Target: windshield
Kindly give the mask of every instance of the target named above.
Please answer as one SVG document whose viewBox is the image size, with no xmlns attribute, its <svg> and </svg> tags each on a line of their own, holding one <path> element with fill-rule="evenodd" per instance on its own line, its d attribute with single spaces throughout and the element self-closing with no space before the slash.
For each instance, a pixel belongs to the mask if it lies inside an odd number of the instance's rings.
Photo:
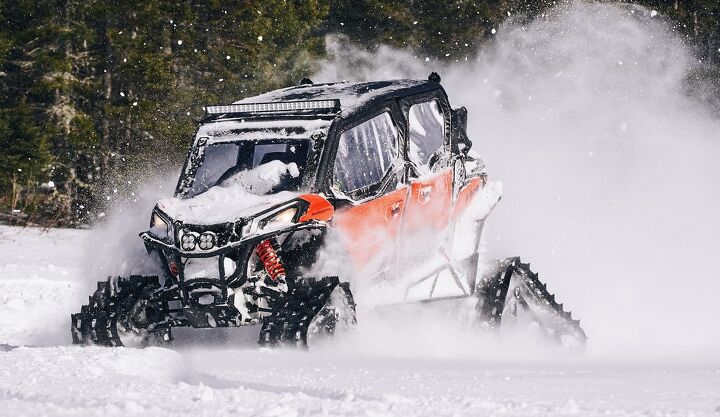
<svg viewBox="0 0 720 417">
<path fill-rule="evenodd" d="M 298 191 L 301 185 L 309 148 L 309 139 L 298 139 L 279 138 L 255 141 L 249 140 L 241 140 L 211 144 L 205 147 L 191 186 L 186 193 L 186 197 L 192 197 L 202 193 L 215 186 L 226 186 L 232 184 L 241 185 L 253 194 L 261 195 L 286 191 Z"/>
</svg>

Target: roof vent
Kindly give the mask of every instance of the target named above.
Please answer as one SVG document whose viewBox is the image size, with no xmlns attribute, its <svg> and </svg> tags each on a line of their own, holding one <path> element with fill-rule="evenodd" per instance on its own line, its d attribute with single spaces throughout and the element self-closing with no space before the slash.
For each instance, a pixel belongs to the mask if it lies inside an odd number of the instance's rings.
<svg viewBox="0 0 720 417">
<path fill-rule="evenodd" d="M 436 72 L 431 72 L 431 73 L 428 78 L 428 80 L 434 82 L 439 83 L 441 82 L 441 78 L 440 75 Z"/>
<path fill-rule="evenodd" d="M 306 77 L 301 80 L 300 85 L 312 85 L 314 84 L 312 80 Z"/>
</svg>

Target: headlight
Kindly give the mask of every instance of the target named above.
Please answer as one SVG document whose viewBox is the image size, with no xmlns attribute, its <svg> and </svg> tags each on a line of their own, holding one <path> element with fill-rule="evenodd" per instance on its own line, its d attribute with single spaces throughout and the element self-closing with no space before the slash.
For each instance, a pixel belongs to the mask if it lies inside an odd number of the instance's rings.
<svg viewBox="0 0 720 417">
<path fill-rule="evenodd" d="M 265 231 L 270 231 L 287 226 L 293 223 L 299 211 L 299 206 L 286 206 L 286 207 L 275 212 L 266 214 L 260 217 L 256 217 L 242 226 L 242 236 L 248 236 Z"/>
<path fill-rule="evenodd" d="M 196 246 L 196 240 L 195 235 L 194 235 L 190 233 L 184 233 L 180 239 L 181 241 L 181 247 L 183 250 L 190 251 L 194 250 Z"/>
<path fill-rule="evenodd" d="M 157 213 L 153 213 L 151 220 L 150 228 L 149 233 L 155 237 L 159 239 L 165 239 L 169 237 L 170 227 L 168 223 Z"/>
<path fill-rule="evenodd" d="M 288 223 L 292 223 L 294 218 L 297 213 L 298 209 L 297 207 L 291 207 L 286 209 L 279 212 L 273 216 L 269 218 L 262 220 L 259 225 L 260 229 L 271 229 L 275 226 L 283 225 L 287 225 Z"/>
<path fill-rule="evenodd" d="M 200 249 L 204 250 L 208 250 L 213 248 L 216 244 L 217 240 L 215 234 L 211 232 L 205 232 L 200 235 L 199 240 L 199 245 Z"/>
</svg>

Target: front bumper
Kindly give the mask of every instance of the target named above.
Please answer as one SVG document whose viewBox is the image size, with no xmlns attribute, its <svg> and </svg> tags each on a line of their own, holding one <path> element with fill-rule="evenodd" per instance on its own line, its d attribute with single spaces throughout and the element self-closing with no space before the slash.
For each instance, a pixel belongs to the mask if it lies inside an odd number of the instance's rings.
<svg viewBox="0 0 720 417">
<path fill-rule="evenodd" d="M 140 234 L 148 251 L 157 250 L 166 261 L 173 260 L 179 267 L 178 274 L 173 274 L 178 280 L 178 300 L 181 304 L 180 309 L 188 325 L 197 328 L 239 326 L 253 323 L 246 316 L 236 309 L 233 292 L 230 287 L 236 288 L 244 284 L 248 278 L 242 273 L 225 277 L 225 269 L 221 270 L 218 278 L 200 277 L 186 279 L 183 260 L 189 258 L 206 258 L 219 257 L 218 263 L 222 265 L 222 256 L 230 256 L 236 263 L 235 271 L 247 271 L 247 264 L 252 253 L 260 242 L 270 238 L 303 230 L 312 230 L 325 231 L 329 225 L 323 221 L 312 220 L 294 224 L 284 228 L 246 236 L 221 246 L 206 250 L 197 249 L 192 251 L 186 251 L 174 245 L 156 238 L 146 232 Z"/>
<path fill-rule="evenodd" d="M 311 220 L 301 223 L 297 223 L 281 229 L 274 230 L 242 237 L 238 240 L 209 250 L 196 249 L 191 251 L 184 250 L 174 245 L 158 239 L 149 234 L 149 232 L 144 232 L 139 235 L 143 240 L 147 247 L 176 253 L 185 258 L 218 256 L 224 253 L 246 247 L 253 248 L 262 241 L 279 235 L 301 230 L 327 230 L 328 224 L 324 222 L 316 220 Z"/>
</svg>

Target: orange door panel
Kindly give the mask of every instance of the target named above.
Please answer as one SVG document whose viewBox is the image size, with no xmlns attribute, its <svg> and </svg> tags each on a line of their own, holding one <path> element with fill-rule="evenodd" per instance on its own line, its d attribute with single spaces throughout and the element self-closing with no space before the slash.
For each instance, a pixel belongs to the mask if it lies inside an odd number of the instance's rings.
<svg viewBox="0 0 720 417">
<path fill-rule="evenodd" d="M 465 186 L 459 190 L 458 196 L 451 217 L 454 220 L 462 214 L 467 208 L 472 200 L 478 192 L 484 185 L 484 181 L 480 176 L 469 180 Z"/>
<path fill-rule="evenodd" d="M 363 203 L 337 211 L 334 220 L 335 227 L 340 230 L 346 243 L 346 248 L 350 254 L 356 267 L 362 267 L 371 260 L 381 258 L 385 255 L 389 255 L 388 251 L 394 251 L 400 230 L 408 192 L 408 187 L 404 186 L 389 193 Z"/>
<path fill-rule="evenodd" d="M 437 230 L 442 230 L 448 225 L 452 203 L 452 187 L 453 175 L 452 168 L 448 168 L 440 172 L 421 179 L 413 179 L 410 184 L 411 190 L 406 209 L 404 231 L 410 233 L 430 228 Z"/>
</svg>

